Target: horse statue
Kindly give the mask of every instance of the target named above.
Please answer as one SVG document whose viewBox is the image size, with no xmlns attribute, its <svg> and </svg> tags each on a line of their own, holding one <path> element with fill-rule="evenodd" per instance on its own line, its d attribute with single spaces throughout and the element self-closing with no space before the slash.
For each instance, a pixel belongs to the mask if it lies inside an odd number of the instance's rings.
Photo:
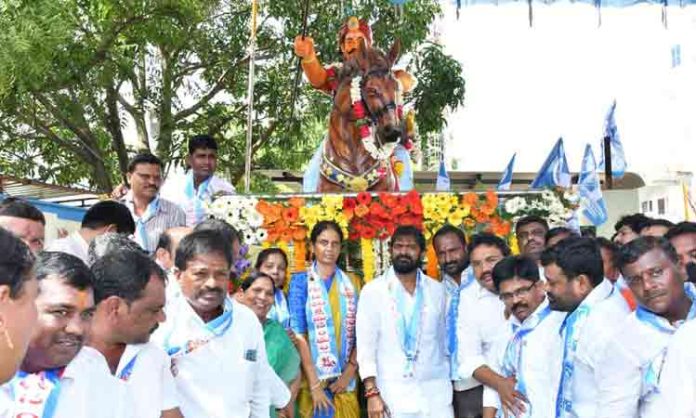
<svg viewBox="0 0 696 418">
<path fill-rule="evenodd" d="M 393 168 L 392 155 L 403 133 L 402 108 L 402 84 L 393 76 L 392 67 L 397 60 L 400 52 L 400 44 L 397 40 L 386 55 L 378 49 L 367 47 L 364 42 L 360 44 L 358 52 L 345 63 L 338 76 L 339 84 L 334 96 L 333 105 L 329 120 L 329 128 L 321 159 L 318 192 L 367 191 L 395 191 L 398 187 L 397 179 Z"/>
</svg>

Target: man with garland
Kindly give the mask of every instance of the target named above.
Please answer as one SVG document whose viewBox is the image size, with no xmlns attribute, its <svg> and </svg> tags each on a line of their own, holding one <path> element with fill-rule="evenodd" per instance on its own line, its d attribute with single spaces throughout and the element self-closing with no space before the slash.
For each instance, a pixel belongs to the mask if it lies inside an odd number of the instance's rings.
<svg viewBox="0 0 696 418">
<path fill-rule="evenodd" d="M 296 36 L 294 43 L 294 50 L 296 55 L 302 58 L 301 63 L 305 75 L 312 86 L 321 91 L 333 96 L 338 88 L 339 76 L 342 64 L 337 63 L 324 67 L 319 61 L 314 46 L 314 40 L 310 37 Z M 351 16 L 341 27 L 338 34 L 338 42 L 344 62 L 348 61 L 352 56 L 358 52 L 360 44 L 364 42 L 367 47 L 372 47 L 372 31 L 367 21 Z M 399 191 L 407 191 L 413 188 L 413 176 L 409 152 L 414 145 L 412 140 L 402 138 L 402 143 L 397 146 L 393 153 L 396 158 L 393 162 L 398 179 Z M 324 145 L 324 141 L 315 153 L 305 174 L 302 189 L 306 192 L 315 192 L 318 186 Z M 410 92 L 416 83 L 413 77 L 404 70 L 394 70 L 393 75 L 400 83 L 403 94 Z M 405 131 L 413 131 L 413 114 L 406 118 L 408 127 Z"/>
<path fill-rule="evenodd" d="M 556 418 L 583 417 L 595 417 L 599 412 L 599 394 L 602 383 L 604 358 L 609 341 L 617 331 L 630 311 L 624 300 L 609 280 L 604 278 L 602 257 L 596 241 L 587 237 L 570 237 L 549 248 L 542 253 L 541 260 L 546 278 L 546 288 L 549 304 L 553 310 L 567 313 L 560 330 L 563 345 L 562 354 L 562 372 L 556 399 Z"/>
<path fill-rule="evenodd" d="M 462 230 L 446 223 L 435 234 L 432 241 L 447 293 L 446 316 L 447 345 L 450 362 L 450 371 L 454 389 L 453 400 L 454 414 L 455 418 L 465 418 L 465 394 L 466 380 L 458 377 L 457 336 L 457 319 L 461 293 L 475 282 L 473 270 L 469 265 L 466 238 Z"/>
<path fill-rule="evenodd" d="M 38 322 L 19 372 L 10 382 L 0 387 L 0 418 L 32 417 L 71 418 L 121 418 L 133 416 L 127 386 L 111 375 L 106 360 L 100 352 L 90 347 L 84 346 L 94 309 L 93 276 L 88 267 L 78 258 L 69 254 L 57 252 L 44 252 L 38 255 L 36 266 L 36 277 L 39 283 L 39 293 L 35 303 L 38 311 Z"/>
<path fill-rule="evenodd" d="M 551 310 L 544 289 L 544 283 L 540 279 L 537 261 L 524 256 L 509 256 L 497 263 L 493 270 L 493 281 L 500 297 L 510 315 L 505 327 L 507 337 L 496 351 L 495 371 L 507 378 L 515 378 L 515 388 L 524 398 L 523 411 L 517 417 L 551 418 L 555 417 L 555 398 L 561 371 L 561 341 L 558 331 L 566 314 Z M 496 407 L 498 416 L 512 416 L 511 411 L 503 411 L 499 403 Z"/>
<path fill-rule="evenodd" d="M 678 257 L 672 245 L 666 239 L 646 236 L 631 241 L 621 249 L 620 264 L 626 282 L 634 294 L 639 306 L 622 324 L 619 331 L 609 343 L 601 374 L 597 417 L 614 418 L 659 415 L 656 401 L 663 394 L 658 389 L 667 346 L 672 336 L 685 321 L 689 321 L 696 316 L 696 287 L 691 283 L 685 283 L 685 276 L 679 265 Z"/>
<path fill-rule="evenodd" d="M 425 275 L 419 268 L 426 249 L 425 238 L 419 230 L 412 226 L 399 226 L 393 235 L 390 246 L 392 266 L 385 275 L 365 285 L 362 292 L 357 314 L 357 351 L 360 374 L 364 383 L 369 418 L 421 418 L 430 417 L 445 418 L 452 417 L 452 390 L 445 344 L 445 289 L 442 284 Z"/>
</svg>

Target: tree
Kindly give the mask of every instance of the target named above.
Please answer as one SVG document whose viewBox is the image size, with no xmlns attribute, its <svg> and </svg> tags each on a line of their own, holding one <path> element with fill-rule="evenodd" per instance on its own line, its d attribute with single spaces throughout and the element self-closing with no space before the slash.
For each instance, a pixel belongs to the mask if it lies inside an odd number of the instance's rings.
<svg viewBox="0 0 696 418">
<path fill-rule="evenodd" d="M 182 164 L 186 139 L 194 133 L 207 132 L 217 137 L 221 145 L 220 159 L 228 177 L 235 181 L 242 175 L 245 143 L 250 2 L 237 0 L 10 0 L 0 3 L 0 153 L 0 172 L 71 185 L 81 184 L 106 192 L 124 177 L 129 155 L 142 149 L 157 154 L 168 166 Z M 293 116 L 291 111 L 296 61 L 292 51 L 292 39 L 301 32 L 302 10 L 298 1 L 267 0 L 261 4 L 258 35 L 253 153 L 253 168 L 301 169 L 320 140 L 332 102 L 303 82 L 299 87 Z M 362 1 L 354 14 L 371 18 L 376 45 L 386 48 L 398 36 L 405 52 L 411 54 L 414 68 L 432 67 L 440 70 L 425 71 L 414 97 L 422 134 L 442 129 L 442 109 L 463 103 L 464 83 L 458 63 L 431 44 L 425 44 L 429 26 L 440 11 L 437 0 L 411 0 L 400 18 L 387 0 Z M 312 0 L 308 31 L 315 39 L 323 61 L 328 63 L 339 59 L 335 35 L 345 15 L 335 0 Z"/>
</svg>

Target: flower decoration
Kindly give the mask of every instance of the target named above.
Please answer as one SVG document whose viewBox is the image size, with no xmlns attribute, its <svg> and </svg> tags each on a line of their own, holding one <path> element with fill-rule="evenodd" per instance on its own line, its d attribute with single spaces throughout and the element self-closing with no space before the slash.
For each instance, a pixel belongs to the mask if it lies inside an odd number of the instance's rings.
<svg viewBox="0 0 696 418">
<path fill-rule="evenodd" d="M 503 216 L 514 222 L 525 216 L 533 215 L 542 217 L 546 219 L 551 227 L 562 226 L 566 226 L 568 222 L 573 216 L 579 205 L 579 200 L 577 195 L 563 189 L 548 189 L 539 193 L 520 195 L 506 199 L 503 204 Z"/>
<path fill-rule="evenodd" d="M 252 197 L 237 195 L 226 195 L 218 198 L 208 207 L 208 214 L 213 217 L 225 221 L 235 228 L 242 236 L 246 245 L 259 245 L 264 242 L 267 236 L 267 231 L 262 227 L 265 221 L 265 216 L 257 210 L 258 199 Z"/>
</svg>

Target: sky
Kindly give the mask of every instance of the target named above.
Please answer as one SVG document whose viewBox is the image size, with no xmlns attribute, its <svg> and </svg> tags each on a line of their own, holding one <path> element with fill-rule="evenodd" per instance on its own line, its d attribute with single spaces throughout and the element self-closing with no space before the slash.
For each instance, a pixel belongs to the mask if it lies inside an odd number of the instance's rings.
<svg viewBox="0 0 696 418">
<path fill-rule="evenodd" d="M 534 3 L 534 27 L 529 27 L 526 2 L 517 2 L 501 6 L 485 5 L 463 7 L 457 20 L 452 2 L 446 2 L 444 17 L 436 27 L 446 51 L 461 62 L 466 80 L 465 105 L 448 117 L 446 156 L 448 160 L 457 159 L 459 171 L 502 171 L 513 153 L 517 152 L 515 171 L 537 171 L 558 138 L 563 137 L 571 171 L 579 170 L 585 143 L 591 143 L 598 161 L 605 114 L 613 100 L 617 101 L 616 118 L 630 170 L 646 176 L 669 171 L 694 171 L 696 150 L 696 7 L 670 8 L 667 13 L 668 29 L 663 26 L 660 6 L 638 5 L 627 8 L 604 8 L 601 12 L 602 23 L 599 27 L 597 10 L 589 5 L 562 3 L 550 6 Z M 677 44 L 681 51 L 681 65 L 672 68 L 672 49 Z"/>
</svg>

